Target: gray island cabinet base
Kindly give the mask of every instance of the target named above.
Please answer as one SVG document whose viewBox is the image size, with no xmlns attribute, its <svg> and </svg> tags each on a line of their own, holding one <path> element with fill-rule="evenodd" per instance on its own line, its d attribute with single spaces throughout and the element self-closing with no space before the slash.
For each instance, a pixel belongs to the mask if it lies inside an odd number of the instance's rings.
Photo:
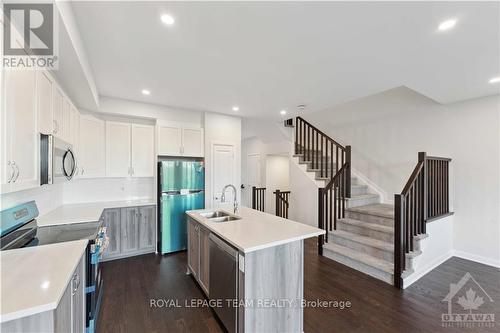
<svg viewBox="0 0 500 333">
<path fill-rule="evenodd" d="M 237 329 L 238 333 L 249 332 L 303 332 L 303 310 L 302 306 L 303 294 L 303 284 L 304 252 L 303 239 L 246 253 L 239 251 L 238 287 L 237 298 L 239 306 L 237 314 Z M 208 297 L 210 297 L 210 287 L 208 279 L 210 267 L 210 261 L 208 241 L 209 230 L 189 216 L 188 221 L 188 270 Z"/>
<path fill-rule="evenodd" d="M 301 240 L 245 254 L 244 259 L 245 272 L 239 271 L 239 301 L 250 306 L 239 307 L 238 332 L 303 332 L 303 309 L 301 305 L 303 297 L 303 240 Z"/>
</svg>

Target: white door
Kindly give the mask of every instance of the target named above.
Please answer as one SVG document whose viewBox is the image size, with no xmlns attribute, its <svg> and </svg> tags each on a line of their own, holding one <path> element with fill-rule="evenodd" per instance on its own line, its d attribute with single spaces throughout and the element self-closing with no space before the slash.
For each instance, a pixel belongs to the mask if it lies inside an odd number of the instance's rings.
<svg viewBox="0 0 500 333">
<path fill-rule="evenodd" d="M 53 86 L 53 129 L 52 133 L 58 137 L 63 138 L 64 134 L 63 129 L 63 118 L 64 98 L 62 93 L 55 83 Z"/>
<path fill-rule="evenodd" d="M 202 128 L 188 128 L 184 127 L 182 133 L 182 152 L 183 156 L 198 157 L 203 157 L 204 147 L 204 133 Z"/>
<path fill-rule="evenodd" d="M 177 126 L 161 125 L 158 128 L 158 154 L 161 155 L 179 156 L 183 152 L 181 151 L 182 139 L 182 128 Z"/>
<path fill-rule="evenodd" d="M 106 124 L 106 176 L 111 177 L 126 177 L 131 175 L 130 163 L 131 141 L 131 125 L 127 123 L 123 123 L 107 121 Z"/>
<path fill-rule="evenodd" d="M 261 154 L 251 154 L 247 156 L 246 167 L 247 167 L 246 172 L 246 180 L 245 185 L 244 183 L 245 188 L 242 194 L 245 197 L 241 199 L 248 208 L 252 206 L 252 186 L 261 187 L 262 182 L 261 177 Z"/>
<path fill-rule="evenodd" d="M 212 144 L 212 157 L 213 161 L 212 166 L 212 207 L 218 207 L 220 203 L 223 187 L 229 184 L 233 184 L 238 191 L 239 184 L 234 183 L 235 167 L 235 149 L 234 145 L 220 144 Z M 232 203 L 235 199 L 232 194 L 232 190 L 229 189 L 226 193 L 226 203 Z"/>
<path fill-rule="evenodd" d="M 6 153 L 7 161 L 14 165 L 13 169 L 15 173 L 12 178 L 10 185 L 12 191 L 20 190 L 39 186 L 39 182 L 38 147 L 39 137 L 37 120 L 35 91 L 36 87 L 36 71 L 26 70 L 13 70 L 9 71 L 5 71 L 5 105 L 6 119 L 5 128 L 7 139 Z"/>
<path fill-rule="evenodd" d="M 86 177 L 88 178 L 105 176 L 105 126 L 104 121 L 90 116 L 80 116 L 80 141 L 79 139 L 80 146 L 80 173 L 81 177 Z"/>
<path fill-rule="evenodd" d="M 132 176 L 137 177 L 154 177 L 154 127 L 147 125 L 134 125 L 132 127 L 131 166 Z"/>
<path fill-rule="evenodd" d="M 53 102 L 52 98 L 53 84 L 52 78 L 46 72 L 39 70 L 37 73 L 37 94 L 38 120 L 39 132 L 46 134 L 52 134 L 53 126 L 53 121 L 52 106 Z"/>
</svg>

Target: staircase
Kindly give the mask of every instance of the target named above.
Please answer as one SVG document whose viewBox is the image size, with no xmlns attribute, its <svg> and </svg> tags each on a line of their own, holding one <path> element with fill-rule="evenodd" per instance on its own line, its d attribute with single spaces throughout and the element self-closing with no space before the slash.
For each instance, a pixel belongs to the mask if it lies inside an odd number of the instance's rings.
<svg viewBox="0 0 500 333">
<path fill-rule="evenodd" d="M 336 229 L 328 228 L 328 234 L 322 247 L 324 256 L 390 284 L 394 284 L 394 206 L 380 203 L 380 198 L 378 194 L 370 193 L 368 185 L 364 184 L 355 176 L 351 176 L 351 197 L 346 199 L 345 215 L 336 221 Z M 322 176 L 320 168 L 312 168 L 313 160 L 319 152 L 305 149 L 302 153 L 293 155 L 293 159 L 310 178 L 315 181 L 319 188 L 325 187 L 332 178 L 327 176 L 331 174 L 331 169 L 337 170 L 336 163 L 324 162 L 324 170 Z M 414 259 L 421 254 L 420 246 L 421 242 L 427 235 L 423 234 L 414 239 L 414 250 L 406 255 L 406 269 L 403 273 L 403 278 L 410 275 L 413 271 Z"/>
</svg>

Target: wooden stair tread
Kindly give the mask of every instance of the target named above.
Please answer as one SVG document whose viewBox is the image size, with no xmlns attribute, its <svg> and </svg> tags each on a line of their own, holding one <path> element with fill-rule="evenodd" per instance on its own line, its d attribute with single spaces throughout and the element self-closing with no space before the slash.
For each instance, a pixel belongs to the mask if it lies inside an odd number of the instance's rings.
<svg viewBox="0 0 500 333">
<path fill-rule="evenodd" d="M 394 207 L 393 205 L 385 204 L 370 204 L 372 205 L 367 205 L 355 207 L 348 208 L 347 210 L 352 212 L 370 215 L 387 218 L 393 219 L 394 217 Z"/>
<path fill-rule="evenodd" d="M 367 254 L 356 251 L 346 247 L 329 242 L 324 244 L 323 247 L 333 252 L 337 253 L 368 265 L 383 271 L 387 273 L 393 274 L 394 270 L 394 264 L 388 261 L 378 258 L 372 256 Z"/>
</svg>

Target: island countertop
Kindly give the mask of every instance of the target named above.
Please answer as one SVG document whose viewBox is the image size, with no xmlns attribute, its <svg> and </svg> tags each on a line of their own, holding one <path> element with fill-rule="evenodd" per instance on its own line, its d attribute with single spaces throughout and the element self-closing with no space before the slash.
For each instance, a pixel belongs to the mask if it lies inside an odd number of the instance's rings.
<svg viewBox="0 0 500 333">
<path fill-rule="evenodd" d="M 0 251 L 1 273 L 1 292 L 0 323 L 52 310 L 56 308 L 87 246 L 87 239 L 40 246 Z"/>
<path fill-rule="evenodd" d="M 199 214 L 206 211 L 212 211 L 216 209 L 195 210 L 186 212 L 188 216 L 195 220 L 242 252 L 247 253 L 259 250 L 313 237 L 325 234 L 324 230 L 304 224 L 259 211 L 245 207 L 240 207 L 236 214 L 232 214 L 230 209 L 217 209 L 242 219 L 225 222 L 213 222 Z"/>
</svg>

